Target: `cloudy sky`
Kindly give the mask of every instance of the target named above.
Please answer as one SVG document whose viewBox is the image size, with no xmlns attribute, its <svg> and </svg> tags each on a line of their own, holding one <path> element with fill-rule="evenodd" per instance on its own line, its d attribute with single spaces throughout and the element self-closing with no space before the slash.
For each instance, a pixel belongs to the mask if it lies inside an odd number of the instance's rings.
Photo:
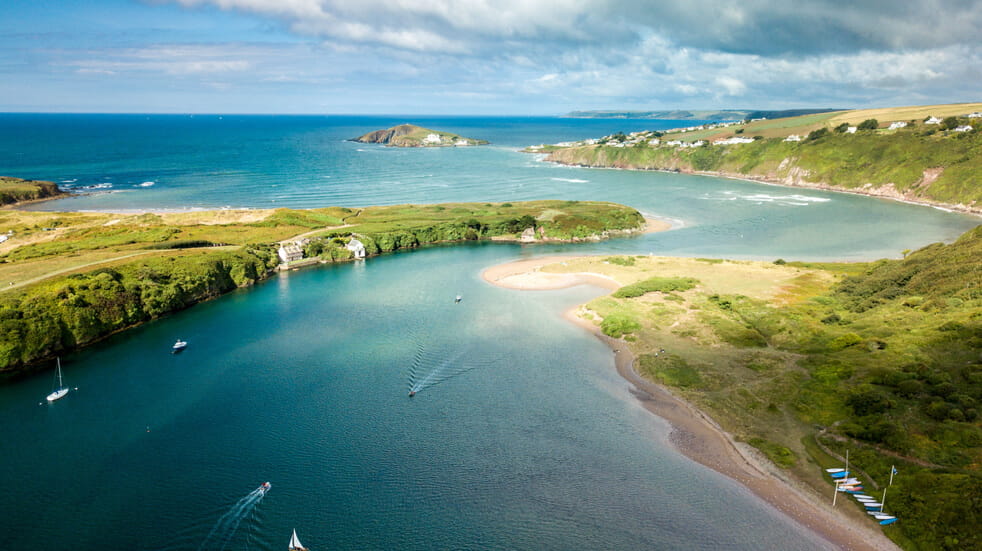
<svg viewBox="0 0 982 551">
<path fill-rule="evenodd" d="M 63 112 L 492 114 L 559 114 L 578 109 L 690 109 L 890 106 L 982 101 L 982 0 L 650 0 L 4 0 L 0 15 L 0 111 Z"/>
</svg>

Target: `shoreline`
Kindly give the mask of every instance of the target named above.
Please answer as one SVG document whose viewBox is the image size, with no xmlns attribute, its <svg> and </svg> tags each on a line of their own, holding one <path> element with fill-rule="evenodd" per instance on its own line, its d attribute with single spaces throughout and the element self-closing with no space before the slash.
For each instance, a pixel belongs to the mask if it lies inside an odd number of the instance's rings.
<svg viewBox="0 0 982 551">
<path fill-rule="evenodd" d="M 832 510 L 811 490 L 786 477 L 752 448 L 737 442 L 704 412 L 672 393 L 668 388 L 643 378 L 634 368 L 635 357 L 626 342 L 606 336 L 594 324 L 580 316 L 583 306 L 568 309 L 564 314 L 565 319 L 583 328 L 608 345 L 614 353 L 615 368 L 620 376 L 633 386 L 631 393 L 647 411 L 667 421 L 671 427 L 669 442 L 681 453 L 690 459 L 736 481 L 772 507 L 840 549 L 873 550 L 895 550 L 900 548 L 874 527 L 865 525 L 848 515 Z M 556 290 L 584 284 L 595 285 L 612 291 L 621 286 L 611 278 L 590 273 L 555 274 L 538 271 L 544 265 L 582 257 L 578 256 L 551 256 L 516 261 L 487 268 L 481 277 L 490 284 L 513 290 Z"/>
<path fill-rule="evenodd" d="M 972 207 L 961 204 L 954 204 L 909 198 L 897 193 L 893 194 L 879 191 L 885 188 L 894 189 L 892 184 L 885 184 L 878 187 L 860 188 L 844 188 L 820 182 L 809 182 L 802 180 L 790 184 L 785 179 L 717 171 L 702 171 L 687 169 L 646 168 L 638 167 L 632 168 L 612 166 L 579 164 L 547 159 L 547 155 L 543 155 L 541 161 L 567 167 L 578 168 L 633 171 L 642 172 L 658 172 L 705 176 L 744 181 L 793 189 L 809 189 L 863 196 L 896 201 L 902 203 L 933 208 L 982 218 L 982 206 Z"/>
</svg>

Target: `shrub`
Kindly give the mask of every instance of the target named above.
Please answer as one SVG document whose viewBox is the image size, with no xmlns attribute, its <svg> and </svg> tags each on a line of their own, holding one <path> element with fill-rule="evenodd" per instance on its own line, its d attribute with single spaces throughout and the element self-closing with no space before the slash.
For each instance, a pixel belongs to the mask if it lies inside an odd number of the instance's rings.
<svg viewBox="0 0 982 551">
<path fill-rule="evenodd" d="M 677 291 L 685 291 L 693 288 L 698 284 L 698 280 L 691 278 L 670 278 L 657 277 L 625 286 L 617 290 L 613 295 L 615 298 L 632 298 L 640 296 L 650 292 L 658 292 L 667 293 Z"/>
<path fill-rule="evenodd" d="M 878 121 L 875 119 L 867 119 L 860 123 L 857 127 L 858 130 L 876 130 L 879 125 Z"/>
</svg>

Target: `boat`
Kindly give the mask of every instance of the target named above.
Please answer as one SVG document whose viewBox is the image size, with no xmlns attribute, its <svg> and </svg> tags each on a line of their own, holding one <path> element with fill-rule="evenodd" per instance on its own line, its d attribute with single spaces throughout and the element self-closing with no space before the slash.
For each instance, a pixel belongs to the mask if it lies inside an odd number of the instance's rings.
<svg viewBox="0 0 982 551">
<path fill-rule="evenodd" d="M 834 479 L 843 479 L 847 478 L 850 473 L 847 471 L 839 471 L 841 472 L 831 473 L 830 476 Z"/>
<path fill-rule="evenodd" d="M 305 547 L 304 548 L 298 539 L 295 528 L 290 541 L 289 547 L 289 551 L 308 551 Z"/>
<path fill-rule="evenodd" d="M 58 357 L 56 371 L 57 386 L 47 397 L 47 402 L 53 402 L 65 396 L 69 392 L 69 388 L 63 385 L 62 373 L 60 365 L 60 359 Z"/>
<path fill-rule="evenodd" d="M 178 339 L 175 343 L 172 348 L 173 351 L 176 352 L 182 351 L 186 347 L 188 343 L 185 341 Z"/>
<path fill-rule="evenodd" d="M 462 297 L 461 295 L 457 295 L 455 298 L 454 302 L 456 303 L 460 303 L 462 301 Z"/>
<path fill-rule="evenodd" d="M 893 523 L 899 520 L 895 517 L 887 519 L 881 520 L 879 522 L 880 525 L 888 525 Z"/>
<path fill-rule="evenodd" d="M 868 509 L 881 509 L 882 507 L 882 503 L 878 502 L 870 502 L 866 501 L 868 502 L 860 502 Z"/>
<path fill-rule="evenodd" d="M 271 485 L 269 481 L 262 483 L 260 487 L 257 490 L 263 495 L 265 495 L 271 487 Z"/>
<path fill-rule="evenodd" d="M 845 468 L 829 468 L 825 470 L 828 473 L 839 473 L 845 471 Z"/>
<path fill-rule="evenodd" d="M 408 395 L 410 397 L 411 397 L 415 396 L 416 392 L 416 390 L 411 390 Z"/>
</svg>

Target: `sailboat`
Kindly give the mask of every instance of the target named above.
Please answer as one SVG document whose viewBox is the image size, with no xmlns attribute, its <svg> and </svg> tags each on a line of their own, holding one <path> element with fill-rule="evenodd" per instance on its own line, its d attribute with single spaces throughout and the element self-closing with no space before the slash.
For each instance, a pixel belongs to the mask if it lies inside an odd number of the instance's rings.
<svg viewBox="0 0 982 551">
<path fill-rule="evenodd" d="M 305 547 L 304 548 L 298 539 L 295 528 L 293 531 L 292 537 L 290 541 L 289 547 L 289 551 L 308 551 Z"/>
<path fill-rule="evenodd" d="M 60 363 L 60 357 L 57 360 L 56 376 L 57 380 L 57 388 L 47 396 L 47 402 L 53 402 L 65 396 L 69 392 L 69 388 L 63 385 L 62 374 Z"/>
</svg>

